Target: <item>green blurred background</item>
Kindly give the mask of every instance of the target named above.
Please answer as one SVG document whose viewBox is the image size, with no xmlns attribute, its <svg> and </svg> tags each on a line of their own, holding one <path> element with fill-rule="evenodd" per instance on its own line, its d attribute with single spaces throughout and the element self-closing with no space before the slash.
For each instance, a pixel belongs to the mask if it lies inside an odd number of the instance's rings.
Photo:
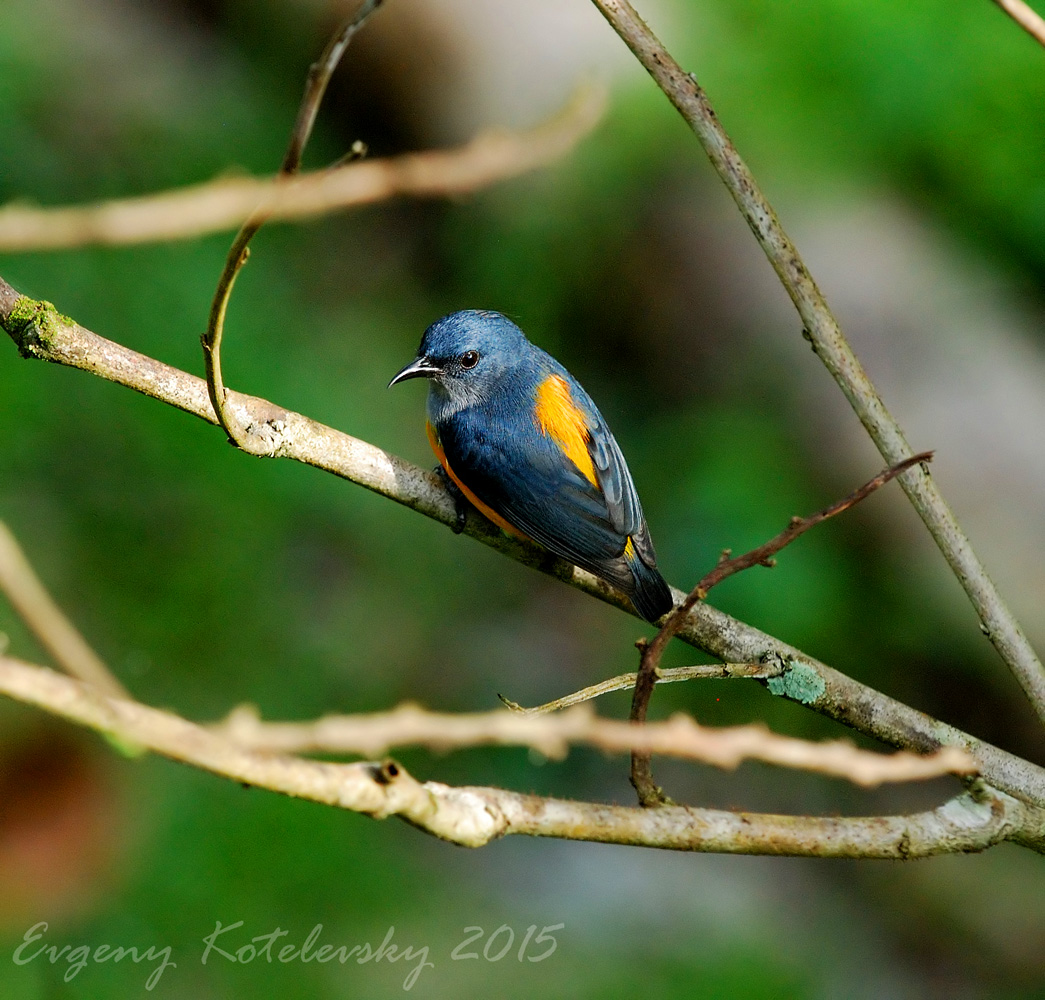
<svg viewBox="0 0 1045 1000">
<path fill-rule="evenodd" d="M 484 125 L 529 124 L 553 110 L 584 75 L 612 81 L 612 107 L 598 131 L 556 167 L 453 202 L 397 202 L 261 232 L 231 304 L 226 380 L 428 466 L 420 386 L 384 390 L 431 320 L 458 307 L 504 310 L 584 381 L 615 428 L 640 489 L 666 576 L 690 586 L 725 547 L 746 549 L 873 475 L 882 464 L 801 336 L 797 318 L 689 132 L 586 0 L 389 0 L 352 47 L 333 84 L 306 161 L 326 164 L 361 137 L 376 155 L 459 142 Z M 64 983 L 67 965 L 11 960 L 27 929 L 47 920 L 47 944 L 171 945 L 174 962 L 151 993 L 172 998 L 399 996 L 409 969 L 396 965 L 200 963 L 204 939 L 220 920 L 235 947 L 279 927 L 298 945 L 321 923 L 323 943 L 395 942 L 431 950 L 411 993 L 422 996 L 1045 997 L 1045 882 L 1039 858 L 1016 848 L 905 865 L 704 856 L 511 838 L 473 853 L 409 829 L 249 789 L 156 758 L 122 759 L 97 738 L 18 705 L 0 704 L 0 995 L 5 999 L 139 996 L 155 963 L 88 966 Z M 232 450 L 212 426 L 79 372 L 26 361 L 0 343 L 0 511 L 70 616 L 138 698 L 207 721 L 249 701 L 271 719 L 386 708 L 408 698 L 442 710 L 492 709 L 498 692 L 532 704 L 633 667 L 641 624 L 356 487 L 290 462 L 258 462 Z M 790 4 L 751 0 L 660 0 L 642 11 L 700 81 L 809 261 L 916 448 L 937 448 L 936 475 L 1041 648 L 1045 529 L 1045 302 L 1045 54 L 987 0 Z M 239 171 L 270 173 L 279 162 L 307 68 L 345 7 L 325 0 L 6 0 L 0 11 L 0 201 L 73 202 L 141 193 Z M 789 548 L 774 571 L 750 572 L 716 590 L 714 603 L 887 692 L 1031 759 L 1045 761 L 1041 729 L 896 488 Z M 170 245 L 0 256 L 2 277 L 103 335 L 194 373 L 202 370 L 198 341 L 229 234 Z M 749 764 L 734 774 L 664 763 L 657 774 L 683 802 L 790 812 L 859 813 L 925 808 L 954 793 L 950 783 L 874 792 Z M 400 755 L 417 777 L 629 803 L 626 762 L 580 751 L 551 764 L 521 750 Z M 843 729 L 740 683 L 672 686 L 656 692 L 655 715 L 681 708 L 714 725 L 762 718 L 778 730 L 819 738 Z M 517 942 L 502 961 L 451 959 L 466 927 L 483 927 L 478 950 L 504 924 Z M 515 956 L 527 928 L 559 925 L 557 951 L 539 964 Z M 47 660 L 5 603 L 0 625 L 17 657 Z M 625 714 L 621 694 L 600 709 Z"/>
</svg>

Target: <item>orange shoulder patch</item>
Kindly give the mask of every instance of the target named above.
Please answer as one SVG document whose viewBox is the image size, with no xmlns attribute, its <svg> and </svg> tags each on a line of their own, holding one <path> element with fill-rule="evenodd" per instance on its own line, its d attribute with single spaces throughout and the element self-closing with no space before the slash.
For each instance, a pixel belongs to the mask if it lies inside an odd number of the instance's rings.
<svg viewBox="0 0 1045 1000">
<path fill-rule="evenodd" d="M 491 508 L 480 500 L 459 478 L 450 466 L 436 430 L 430 422 L 426 420 L 426 432 L 431 446 L 440 464 L 448 475 L 469 501 L 487 518 L 510 535 L 528 540 L 527 536 L 513 526 Z"/>
<path fill-rule="evenodd" d="M 573 402 L 568 384 L 560 376 L 552 374 L 537 387 L 534 419 L 542 433 L 556 441 L 566 455 L 592 485 L 599 487 L 594 466 L 588 447 L 589 434 L 584 415 Z"/>
</svg>

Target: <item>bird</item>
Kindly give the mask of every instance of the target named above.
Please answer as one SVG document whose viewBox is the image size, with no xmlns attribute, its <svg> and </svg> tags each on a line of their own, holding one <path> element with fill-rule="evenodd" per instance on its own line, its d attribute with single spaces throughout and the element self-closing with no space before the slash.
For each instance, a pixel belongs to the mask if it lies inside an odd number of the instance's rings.
<svg viewBox="0 0 1045 1000">
<path fill-rule="evenodd" d="M 674 607 L 672 592 L 658 570 L 654 548 L 629 468 L 603 416 L 582 386 L 556 359 L 529 341 L 521 329 L 503 314 L 486 310 L 459 310 L 436 321 L 424 332 L 416 358 L 394 375 L 388 387 L 412 378 L 428 379 L 426 434 L 446 478 L 467 501 L 507 534 L 524 537 L 619 588 L 628 596 L 640 616 L 653 624 Z M 467 509 L 456 496 L 461 527 Z"/>
</svg>

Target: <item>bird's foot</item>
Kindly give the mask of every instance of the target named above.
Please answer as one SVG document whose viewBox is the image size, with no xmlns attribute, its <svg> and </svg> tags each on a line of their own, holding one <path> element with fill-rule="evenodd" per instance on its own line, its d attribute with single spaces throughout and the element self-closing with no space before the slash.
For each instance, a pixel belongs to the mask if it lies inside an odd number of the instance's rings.
<svg viewBox="0 0 1045 1000">
<path fill-rule="evenodd" d="M 450 527 L 455 534 L 460 534 L 465 528 L 469 509 L 471 505 L 461 490 L 441 465 L 437 465 L 434 470 L 453 499 L 456 513 L 456 522 Z"/>
</svg>

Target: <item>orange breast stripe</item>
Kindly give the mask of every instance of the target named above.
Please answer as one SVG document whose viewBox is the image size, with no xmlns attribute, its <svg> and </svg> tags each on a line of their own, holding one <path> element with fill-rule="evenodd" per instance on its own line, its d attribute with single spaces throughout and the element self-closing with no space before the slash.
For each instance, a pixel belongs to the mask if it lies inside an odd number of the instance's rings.
<svg viewBox="0 0 1045 1000">
<path fill-rule="evenodd" d="M 440 464 L 451 479 L 458 487 L 468 500 L 492 522 L 514 537 L 530 540 L 524 534 L 516 529 L 503 518 L 480 500 L 475 495 L 458 477 L 449 466 L 444 452 L 435 429 L 430 422 L 426 421 L 426 430 L 429 442 Z"/>
<path fill-rule="evenodd" d="M 584 414 L 573 402 L 568 384 L 559 376 L 549 375 L 537 388 L 534 418 L 541 432 L 556 441 L 565 454 L 592 485 L 599 488 L 593 461 L 588 448 L 589 432 Z"/>
</svg>

